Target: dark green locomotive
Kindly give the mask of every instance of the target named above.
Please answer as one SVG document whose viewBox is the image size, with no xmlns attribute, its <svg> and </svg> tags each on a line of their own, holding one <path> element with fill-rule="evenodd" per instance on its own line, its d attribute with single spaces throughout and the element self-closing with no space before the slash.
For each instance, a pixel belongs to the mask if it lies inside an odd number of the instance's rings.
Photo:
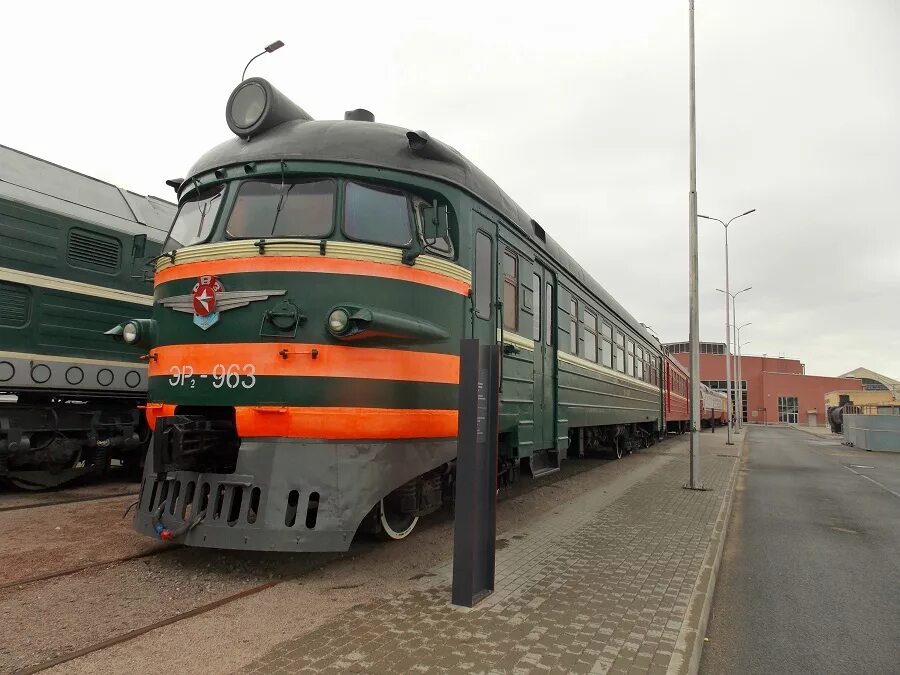
<svg viewBox="0 0 900 675">
<path fill-rule="evenodd" d="M 315 121 L 263 79 L 243 81 L 228 101 L 227 120 L 236 137 L 205 154 L 179 183 L 180 210 L 156 270 L 153 319 L 118 326 L 121 337 L 150 351 L 148 419 L 154 432 L 135 523 L 139 531 L 183 540 L 187 545 L 304 551 L 346 549 L 361 524 L 395 539 L 408 535 L 419 517 L 440 508 L 453 494 L 460 338 L 473 337 L 503 344 L 499 481 L 555 470 L 568 452 L 605 447 L 620 454 L 656 440 L 662 428 L 659 343 L 488 177 L 452 148 L 422 132 L 376 123 L 369 112 L 356 109 L 337 121 Z"/>
<path fill-rule="evenodd" d="M 152 285 L 144 274 L 145 257 L 156 255 L 175 212 L 174 205 L 152 197 L 144 197 L 0 145 L 0 477 L 27 488 L 54 487 L 82 475 L 103 472 L 113 459 L 127 461 L 141 457 L 148 436 L 138 406 L 144 404 L 147 363 L 139 361 L 140 349 L 112 342 L 103 335 L 110 324 L 131 316 L 150 315 Z"/>
</svg>

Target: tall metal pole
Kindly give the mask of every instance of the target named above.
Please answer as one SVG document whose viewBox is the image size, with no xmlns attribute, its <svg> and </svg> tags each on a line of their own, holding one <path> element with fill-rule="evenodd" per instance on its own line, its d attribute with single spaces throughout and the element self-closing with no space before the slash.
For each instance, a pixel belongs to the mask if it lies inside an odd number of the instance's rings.
<svg viewBox="0 0 900 675">
<path fill-rule="evenodd" d="M 726 340 L 726 376 L 728 408 L 727 417 L 727 445 L 733 445 L 732 430 L 733 408 L 732 385 L 732 373 L 731 364 L 732 356 L 731 352 L 730 301 L 729 261 L 728 240 L 728 227 L 726 224 L 725 229 L 725 252 L 726 274 L 725 302 L 726 308 L 726 324 L 725 328 Z"/>
<path fill-rule="evenodd" d="M 740 377 L 738 371 L 739 333 L 738 323 L 736 315 L 736 294 L 732 298 L 732 310 L 734 346 L 733 357 L 733 371 L 735 379 L 733 391 L 734 393 L 734 417 L 735 421 L 734 428 L 734 435 L 740 434 L 739 427 L 740 427 L 739 420 L 741 416 L 741 406 L 742 402 Z"/>
<path fill-rule="evenodd" d="M 690 468 L 689 489 L 702 489 L 699 473 L 700 428 L 699 322 L 698 242 L 697 200 L 696 177 L 696 131 L 695 108 L 695 65 L 694 42 L 694 0 L 689 0 L 689 109 L 690 163 L 689 212 L 689 311 L 690 375 L 691 379 L 690 444 Z"/>
</svg>

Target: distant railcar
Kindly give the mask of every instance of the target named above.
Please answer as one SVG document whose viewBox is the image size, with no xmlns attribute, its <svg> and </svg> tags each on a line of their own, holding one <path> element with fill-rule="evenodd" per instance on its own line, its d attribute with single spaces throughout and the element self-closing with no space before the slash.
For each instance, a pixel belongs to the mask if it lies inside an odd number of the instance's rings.
<svg viewBox="0 0 900 675">
<path fill-rule="evenodd" d="M 156 255 L 175 212 L 174 205 L 160 199 L 141 196 L 0 145 L 0 478 L 30 489 L 53 487 L 83 475 L 103 473 L 113 459 L 136 462 L 143 456 L 148 434 L 138 407 L 145 401 L 148 366 L 139 360 L 140 350 L 127 344 L 114 344 L 103 334 L 110 324 L 132 316 L 150 316 L 152 286 L 142 270 L 146 257 Z"/>
<path fill-rule="evenodd" d="M 683 433 L 689 430 L 690 424 L 690 375 L 684 367 L 670 356 L 666 355 L 663 359 L 664 379 L 665 420 L 667 432 Z"/>
<path fill-rule="evenodd" d="M 701 393 L 701 427 L 723 426 L 728 423 L 727 410 L 727 397 L 726 395 L 714 390 L 707 385 L 701 383 L 700 387 Z"/>
<path fill-rule="evenodd" d="M 376 123 L 367 111 L 353 111 L 340 121 L 316 121 L 263 79 L 242 81 L 227 103 L 227 120 L 236 137 L 207 152 L 178 184 L 180 209 L 156 267 L 152 320 L 124 322 L 114 329 L 119 338 L 147 349 L 149 362 L 148 422 L 153 432 L 135 523 L 137 531 L 197 546 L 298 551 L 345 550 L 361 525 L 395 540 L 409 535 L 419 518 L 450 502 L 454 496 L 460 338 L 471 337 L 503 346 L 498 484 L 557 470 L 567 453 L 603 450 L 618 456 L 655 442 L 664 429 L 662 352 L 658 341 L 484 173 L 451 147 L 422 132 Z"/>
</svg>

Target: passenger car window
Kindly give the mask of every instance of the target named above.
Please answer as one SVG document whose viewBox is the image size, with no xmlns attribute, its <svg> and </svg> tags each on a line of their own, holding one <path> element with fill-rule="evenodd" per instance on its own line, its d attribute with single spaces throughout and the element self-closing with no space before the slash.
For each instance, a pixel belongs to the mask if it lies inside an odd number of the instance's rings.
<svg viewBox="0 0 900 675">
<path fill-rule="evenodd" d="M 585 308 L 584 315 L 584 357 L 593 362 L 597 362 L 597 344 L 596 340 L 597 326 L 597 315 Z"/>
<path fill-rule="evenodd" d="M 503 258 L 503 324 L 504 328 L 514 331 L 518 329 L 518 260 L 516 256 L 509 251 L 504 251 Z"/>
<path fill-rule="evenodd" d="M 570 300 L 570 319 L 569 323 L 570 337 L 570 353 L 577 356 L 578 335 L 577 337 L 578 314 L 578 303 L 576 298 L 572 297 Z"/>
<path fill-rule="evenodd" d="M 533 274 L 533 292 L 532 294 L 534 306 L 533 315 L 533 340 L 539 344 L 541 339 L 541 278 L 537 274 Z"/>
<path fill-rule="evenodd" d="M 615 368 L 620 372 L 625 372 L 625 360 L 624 337 L 617 329 L 615 332 Z"/>
<path fill-rule="evenodd" d="M 333 227 L 336 184 L 333 180 L 308 181 L 283 183 L 279 180 L 250 180 L 241 184 L 226 229 L 227 238 L 304 237 L 325 237 L 331 234 Z"/>
<path fill-rule="evenodd" d="M 353 182 L 346 183 L 343 230 L 349 238 L 367 242 L 392 246 L 406 246 L 411 243 L 413 230 L 409 202 L 405 193 L 388 188 L 363 185 Z"/>
<path fill-rule="evenodd" d="M 476 232 L 475 246 L 474 305 L 476 316 L 483 319 L 491 318 L 492 288 L 493 277 L 492 270 L 492 239 L 482 231 Z"/>
<path fill-rule="evenodd" d="M 610 324 L 603 322 L 601 329 L 602 338 L 601 343 L 601 362 L 604 367 L 612 368 L 612 334 Z"/>
</svg>

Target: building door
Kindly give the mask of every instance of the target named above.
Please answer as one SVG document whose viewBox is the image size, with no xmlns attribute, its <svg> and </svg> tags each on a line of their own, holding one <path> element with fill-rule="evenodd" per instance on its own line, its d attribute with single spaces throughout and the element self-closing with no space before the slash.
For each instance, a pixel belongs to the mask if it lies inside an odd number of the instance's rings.
<svg viewBox="0 0 900 675">
<path fill-rule="evenodd" d="M 779 422 L 791 424 L 798 424 L 799 420 L 799 412 L 798 397 L 778 397 L 778 404 Z"/>
<path fill-rule="evenodd" d="M 555 277 L 552 272 L 540 263 L 536 261 L 532 277 L 532 286 L 534 313 L 532 338 L 535 346 L 534 361 L 534 449 L 552 449 L 556 447 L 556 334 L 555 321 L 557 300 L 556 296 Z"/>
</svg>

